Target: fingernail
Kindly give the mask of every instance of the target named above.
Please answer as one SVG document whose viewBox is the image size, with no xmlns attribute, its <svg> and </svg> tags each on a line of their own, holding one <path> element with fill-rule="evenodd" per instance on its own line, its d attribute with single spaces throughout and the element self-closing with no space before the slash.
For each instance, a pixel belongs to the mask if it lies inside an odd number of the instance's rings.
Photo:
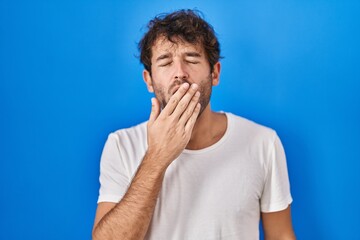
<svg viewBox="0 0 360 240">
<path fill-rule="evenodd" d="M 196 97 L 199 97 L 200 96 L 200 92 L 198 90 L 195 94 Z"/>
<path fill-rule="evenodd" d="M 194 89 L 196 89 L 198 87 L 197 84 L 192 84 L 191 88 L 192 87 Z"/>
<path fill-rule="evenodd" d="M 186 90 L 189 86 L 189 84 L 188 83 L 184 83 L 183 86 Z"/>
</svg>

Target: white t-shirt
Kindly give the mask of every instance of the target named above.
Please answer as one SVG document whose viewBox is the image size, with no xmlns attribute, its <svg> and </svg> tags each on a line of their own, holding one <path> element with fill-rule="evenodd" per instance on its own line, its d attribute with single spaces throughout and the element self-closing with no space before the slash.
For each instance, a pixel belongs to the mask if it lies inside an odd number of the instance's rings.
<svg viewBox="0 0 360 240">
<path fill-rule="evenodd" d="M 259 228 L 260 212 L 272 212 L 285 209 L 292 201 L 289 184 L 285 154 L 281 143 L 275 131 L 230 113 L 225 113 L 227 117 L 227 129 L 223 137 L 216 143 L 209 147 L 199 150 L 185 150 L 167 169 L 146 239 L 167 240 L 211 240 L 224 239 L 228 240 L 237 239 L 248 240 L 259 239 Z M 100 176 L 100 192 L 98 202 L 119 202 L 125 193 L 147 149 L 147 135 L 146 122 L 134 127 L 120 130 L 110 134 L 103 151 L 101 159 Z"/>
</svg>

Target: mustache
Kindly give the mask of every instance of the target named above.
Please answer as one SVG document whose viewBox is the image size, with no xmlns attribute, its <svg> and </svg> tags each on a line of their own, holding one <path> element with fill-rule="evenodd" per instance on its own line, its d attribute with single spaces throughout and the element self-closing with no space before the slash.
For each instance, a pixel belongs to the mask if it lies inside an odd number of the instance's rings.
<svg viewBox="0 0 360 240">
<path fill-rule="evenodd" d="M 175 88 L 176 90 L 184 83 L 188 83 L 190 85 L 192 84 L 188 81 L 184 79 L 185 80 L 180 80 L 176 79 L 170 86 L 168 92 L 169 95 L 171 95 L 175 93 Z"/>
</svg>

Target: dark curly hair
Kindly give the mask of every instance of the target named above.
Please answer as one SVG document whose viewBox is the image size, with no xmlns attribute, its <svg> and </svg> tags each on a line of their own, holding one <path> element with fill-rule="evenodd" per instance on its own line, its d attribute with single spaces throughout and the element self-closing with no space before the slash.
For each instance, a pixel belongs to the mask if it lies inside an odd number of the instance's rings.
<svg viewBox="0 0 360 240">
<path fill-rule="evenodd" d="M 221 58 L 220 53 L 220 45 L 214 31 L 213 27 L 203 19 L 201 11 L 187 9 L 189 10 L 179 10 L 169 14 L 162 14 L 157 16 L 148 23 L 148 32 L 146 33 L 138 44 L 138 48 L 140 52 L 140 62 L 144 65 L 145 69 L 151 73 L 151 61 L 152 53 L 151 49 L 159 37 L 164 37 L 175 44 L 179 40 L 181 40 L 191 44 L 203 46 L 212 72 L 214 64 Z"/>
</svg>

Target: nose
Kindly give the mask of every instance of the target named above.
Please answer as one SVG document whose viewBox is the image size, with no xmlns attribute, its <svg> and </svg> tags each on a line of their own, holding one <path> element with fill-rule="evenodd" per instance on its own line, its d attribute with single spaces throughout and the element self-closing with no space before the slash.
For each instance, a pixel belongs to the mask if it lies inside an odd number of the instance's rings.
<svg viewBox="0 0 360 240">
<path fill-rule="evenodd" d="M 177 62 L 179 63 L 175 64 L 175 71 L 174 78 L 177 80 L 187 80 L 189 77 L 189 75 L 183 63 L 181 62 Z"/>
</svg>

